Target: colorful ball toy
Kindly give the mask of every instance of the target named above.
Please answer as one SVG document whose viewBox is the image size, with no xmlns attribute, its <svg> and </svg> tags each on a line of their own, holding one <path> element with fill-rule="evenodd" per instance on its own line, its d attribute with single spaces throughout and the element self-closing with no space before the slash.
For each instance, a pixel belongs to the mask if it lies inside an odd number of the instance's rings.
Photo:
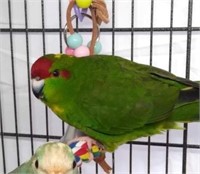
<svg viewBox="0 0 200 174">
<path fill-rule="evenodd" d="M 73 142 L 70 144 L 69 145 L 71 148 L 75 156 L 75 159 L 78 167 L 79 166 L 82 164 L 82 160 L 84 162 L 90 162 L 90 161 L 95 159 L 105 154 L 104 153 L 97 145 L 92 145 L 91 149 L 89 149 L 86 141 L 75 141 L 77 142 Z"/>
</svg>

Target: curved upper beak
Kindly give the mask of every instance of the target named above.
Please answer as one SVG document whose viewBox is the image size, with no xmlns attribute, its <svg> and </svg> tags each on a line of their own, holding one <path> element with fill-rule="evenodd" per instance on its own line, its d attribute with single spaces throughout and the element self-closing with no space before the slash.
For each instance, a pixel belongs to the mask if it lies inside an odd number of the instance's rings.
<svg viewBox="0 0 200 174">
<path fill-rule="evenodd" d="M 38 99 L 42 99 L 44 97 L 43 94 L 44 82 L 43 78 L 42 80 L 37 80 L 39 79 L 35 78 L 33 79 L 32 80 L 32 89 L 33 93 Z"/>
</svg>

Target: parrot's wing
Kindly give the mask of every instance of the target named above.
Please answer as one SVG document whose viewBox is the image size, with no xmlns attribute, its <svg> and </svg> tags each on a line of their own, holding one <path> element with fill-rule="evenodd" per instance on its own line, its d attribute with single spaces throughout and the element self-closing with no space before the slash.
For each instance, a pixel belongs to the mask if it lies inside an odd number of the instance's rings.
<svg viewBox="0 0 200 174">
<path fill-rule="evenodd" d="M 186 86 L 187 87 L 191 87 L 200 89 L 199 88 L 199 83 L 195 82 L 185 78 L 178 77 L 168 72 L 158 68 L 152 67 L 150 72 L 151 74 L 156 76 L 159 77 L 159 78 L 164 80 L 164 79 L 166 80 L 167 78 L 167 80 L 176 82 Z"/>
<path fill-rule="evenodd" d="M 182 85 L 189 86 L 200 89 L 199 88 L 199 83 L 191 81 L 191 80 L 184 78 L 178 77 L 169 72 L 159 68 L 152 66 L 141 64 L 136 63 L 134 62 L 130 63 L 130 61 L 128 61 L 122 58 L 118 57 L 114 58 L 117 59 L 122 69 L 125 70 L 133 71 L 134 72 L 135 68 L 138 71 L 142 72 L 140 73 L 145 72 L 151 74 L 154 76 L 155 76 L 161 80 L 166 81 L 164 82 L 167 83 L 173 83 L 171 84 L 176 85 L 172 82 L 179 83 Z M 170 80 L 168 81 L 165 80 Z"/>
<path fill-rule="evenodd" d="M 88 78 L 84 80 L 84 84 L 80 88 L 79 97 L 77 103 L 77 110 L 81 109 L 80 113 L 83 113 L 82 122 L 86 124 L 82 127 L 88 127 L 106 134 L 118 135 L 133 131 L 138 128 L 142 127 L 145 125 L 160 121 L 166 119 L 172 111 L 178 95 L 178 88 L 174 86 L 178 83 L 173 81 L 172 85 L 168 85 L 168 78 L 163 79 L 161 75 L 158 77 L 152 74 L 151 67 L 134 63 L 120 58 L 113 58 L 113 59 L 105 57 L 105 59 L 99 59 L 98 64 L 92 65 L 89 67 L 95 67 L 94 71 L 89 71 Z M 166 76 L 174 76 L 166 72 Z M 164 70 L 161 74 L 165 75 Z M 92 62 L 90 59 L 87 63 Z"/>
<path fill-rule="evenodd" d="M 179 92 L 179 96 L 178 100 L 176 104 L 176 107 L 181 105 L 186 104 L 189 102 L 197 102 L 195 101 L 199 100 L 199 86 L 200 86 L 199 82 L 195 82 L 188 79 L 183 78 L 175 76 L 172 74 L 163 70 L 158 68 L 152 67 L 150 72 L 154 77 L 155 78 L 171 85 L 179 86 L 180 90 Z"/>
</svg>

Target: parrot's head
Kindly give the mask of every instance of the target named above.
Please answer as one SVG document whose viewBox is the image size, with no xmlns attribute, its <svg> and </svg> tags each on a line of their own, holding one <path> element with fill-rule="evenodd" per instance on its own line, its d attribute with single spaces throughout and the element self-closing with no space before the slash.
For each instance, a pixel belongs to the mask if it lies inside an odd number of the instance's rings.
<svg viewBox="0 0 200 174">
<path fill-rule="evenodd" d="M 32 166 L 36 174 L 75 174 L 77 170 L 75 159 L 74 155 L 71 149 L 68 145 L 58 142 L 49 142 L 39 147 L 36 151 L 34 155 L 31 159 L 32 163 Z"/>
<path fill-rule="evenodd" d="M 70 65 L 72 65 L 75 60 L 75 58 L 62 54 L 50 54 L 41 57 L 34 62 L 31 68 L 32 89 L 33 93 L 37 98 L 42 100 L 44 103 L 53 102 L 55 103 L 55 100 L 60 101 L 66 90 L 64 88 L 71 77 L 71 74 Z"/>
<path fill-rule="evenodd" d="M 22 164 L 12 171 L 11 170 L 10 174 L 22 173 L 41 174 L 77 174 L 78 170 L 74 155 L 71 148 L 66 144 L 59 142 L 49 142 L 42 145 L 38 148 L 33 156 L 27 161 Z"/>
</svg>

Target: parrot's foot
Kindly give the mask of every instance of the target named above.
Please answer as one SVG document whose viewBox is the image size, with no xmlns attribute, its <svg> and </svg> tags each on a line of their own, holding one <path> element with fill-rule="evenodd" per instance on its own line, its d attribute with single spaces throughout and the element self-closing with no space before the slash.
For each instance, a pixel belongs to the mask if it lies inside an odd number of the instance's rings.
<svg viewBox="0 0 200 174">
<path fill-rule="evenodd" d="M 72 147 L 73 150 L 74 146 L 75 146 L 75 149 L 78 149 L 80 151 L 81 148 L 83 153 L 84 151 L 86 155 L 87 153 L 88 155 L 88 161 L 89 161 L 93 160 L 100 165 L 106 174 L 110 174 L 112 173 L 112 169 L 105 160 L 105 149 L 102 144 L 101 144 L 95 140 L 90 137 L 86 136 L 82 136 L 75 138 L 69 141 L 68 140 L 68 145 Z M 97 151 L 99 155 L 98 156 L 94 156 L 95 151 L 96 153 Z M 82 145 L 84 144 L 87 144 L 87 146 Z M 85 143 L 82 143 L 83 142 Z M 75 145 L 74 144 L 75 142 Z M 76 152 L 75 153 L 76 155 Z M 80 153 L 79 154 L 80 156 Z"/>
<path fill-rule="evenodd" d="M 92 138 L 88 136 L 79 136 L 81 137 L 77 137 L 67 142 L 67 144 L 70 144 L 74 142 L 81 141 L 85 141 L 86 142 L 89 149 L 93 148 L 92 147 L 92 145 L 96 145 L 103 150 L 104 150 L 104 146 Z"/>
</svg>

